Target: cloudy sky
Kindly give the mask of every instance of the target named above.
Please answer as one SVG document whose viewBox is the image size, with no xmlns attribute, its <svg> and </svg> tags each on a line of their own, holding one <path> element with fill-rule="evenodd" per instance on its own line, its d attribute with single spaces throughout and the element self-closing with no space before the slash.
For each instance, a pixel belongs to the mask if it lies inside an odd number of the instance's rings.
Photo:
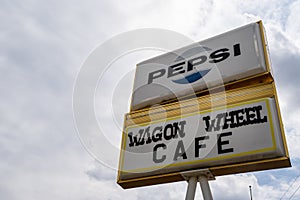
<svg viewBox="0 0 300 200">
<path fill-rule="evenodd" d="M 81 131 L 73 114 L 73 89 L 85 61 L 97 47 L 119 34 L 142 28 L 166 29 L 198 41 L 262 18 L 267 34 L 273 70 L 279 96 L 285 130 L 293 168 L 219 177 L 210 183 L 214 198 L 232 200 L 249 199 L 248 186 L 252 184 L 254 199 L 300 199 L 300 193 L 300 86 L 300 65 L 300 1 L 282 0 L 249 0 L 245 1 L 235 0 L 228 1 L 216 0 L 192 0 L 188 1 L 172 0 L 161 1 L 155 0 L 108 1 L 100 0 L 73 1 L 61 0 L 44 1 L 32 0 L 0 0 L 1 5 L 0 12 L 0 94 L 1 98 L 0 111 L 0 197 L 7 200 L 32 199 L 116 200 L 156 199 L 184 199 L 187 184 L 182 182 L 125 190 L 116 184 L 116 171 L 123 119 L 123 114 L 127 112 L 135 64 L 145 59 L 161 53 L 162 49 L 149 47 L 127 53 L 121 57 L 112 61 L 106 75 L 111 70 L 117 73 L 114 77 L 106 76 L 99 80 L 95 94 L 96 102 L 94 106 L 97 120 L 105 139 L 103 143 L 95 143 L 104 138 L 91 138 L 95 135 Z M 199 187 L 196 194 L 196 199 L 202 199 Z"/>
</svg>

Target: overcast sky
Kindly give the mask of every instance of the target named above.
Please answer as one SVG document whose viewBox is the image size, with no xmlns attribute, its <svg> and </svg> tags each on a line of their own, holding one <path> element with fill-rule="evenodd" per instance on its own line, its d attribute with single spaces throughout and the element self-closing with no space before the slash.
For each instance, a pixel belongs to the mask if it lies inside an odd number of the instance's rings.
<svg viewBox="0 0 300 200">
<path fill-rule="evenodd" d="M 187 183 L 182 182 L 125 190 L 116 184 L 116 170 L 118 158 L 117 149 L 120 145 L 123 114 L 128 111 L 134 68 L 136 63 L 161 53 L 161 49 L 145 49 L 129 53 L 115 61 L 110 65 L 124 67 L 113 69 L 121 74 L 101 79 L 96 94 L 95 112 L 104 134 L 109 141 L 108 146 L 104 152 L 100 147 L 103 158 L 91 150 L 90 146 L 84 146 L 85 133 L 79 133 L 73 117 L 72 101 L 74 85 L 83 63 L 97 47 L 118 34 L 142 28 L 157 28 L 170 30 L 197 41 L 210 37 L 257 20 L 262 19 L 266 30 L 274 75 L 277 87 L 286 135 L 292 163 L 292 168 L 218 177 L 215 181 L 210 182 L 215 199 L 235 200 L 249 199 L 248 186 L 252 184 L 254 199 L 300 199 L 300 193 L 300 144 L 300 72 L 300 1 L 276 0 L 233 0 L 229 1 L 193 0 L 182 1 L 178 0 L 111 1 L 97 0 L 75 1 L 59 0 L 48 1 L 28 0 L 0 0 L 0 95 L 1 99 L 0 110 L 0 198 L 7 200 L 57 199 L 62 200 L 103 200 L 170 199 L 179 200 L 184 199 Z M 196 199 L 202 199 L 199 187 L 196 194 Z"/>
</svg>

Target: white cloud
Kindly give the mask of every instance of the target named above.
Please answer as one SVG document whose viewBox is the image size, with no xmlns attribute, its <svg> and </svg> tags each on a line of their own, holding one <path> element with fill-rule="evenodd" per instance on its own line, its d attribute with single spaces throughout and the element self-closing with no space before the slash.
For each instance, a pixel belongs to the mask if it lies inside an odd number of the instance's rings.
<svg viewBox="0 0 300 200">
<path fill-rule="evenodd" d="M 299 0 L 294 2 L 289 6 L 290 13 L 288 16 L 286 23 L 286 31 L 289 36 L 290 36 L 292 41 L 295 42 L 299 49 L 300 45 L 300 26 L 297 22 L 299 18 L 300 6 L 300 2 Z"/>
<path fill-rule="evenodd" d="M 265 0 L 245 1 L 168 1 L 92 1 L 58 1 L 44 2 L 28 1 L 3 1 L 0 13 L 1 30 L 0 35 L 1 46 L 0 65 L 0 95 L 1 99 L 0 110 L 0 153 L 2 161 L 0 165 L 0 196 L 4 199 L 148 199 L 184 199 L 187 184 L 183 182 L 128 190 L 122 190 L 115 182 L 116 172 L 112 170 L 94 163 L 94 159 L 86 154 L 77 137 L 72 118 L 71 99 L 74 80 L 81 64 L 95 46 L 116 34 L 136 28 L 152 27 L 169 29 L 186 35 L 196 40 L 201 40 L 244 24 L 259 18 L 263 19 L 267 32 L 271 55 L 290 152 L 295 166 L 291 169 L 221 177 L 211 183 L 213 193 L 216 199 L 249 199 L 248 185 L 252 185 L 254 199 L 278 199 L 289 186 L 289 182 L 299 174 L 299 138 L 300 133 L 299 112 L 300 94 L 298 73 L 300 60 L 299 17 L 300 1 L 269 1 Z M 116 122 L 105 118 L 106 130 L 118 131 L 115 126 L 120 127 L 122 123 L 122 113 L 115 111 Z M 128 87 L 126 76 L 121 85 L 116 85 L 117 91 L 127 95 Z M 298 179 L 285 197 L 290 197 L 300 183 Z M 123 108 L 126 103 L 116 98 L 114 103 Z M 202 197 L 198 186 L 197 199 Z M 99 117 L 110 116 L 111 112 Z M 123 92 L 122 86 L 127 88 Z M 119 137 L 115 137 L 114 144 Z"/>
</svg>

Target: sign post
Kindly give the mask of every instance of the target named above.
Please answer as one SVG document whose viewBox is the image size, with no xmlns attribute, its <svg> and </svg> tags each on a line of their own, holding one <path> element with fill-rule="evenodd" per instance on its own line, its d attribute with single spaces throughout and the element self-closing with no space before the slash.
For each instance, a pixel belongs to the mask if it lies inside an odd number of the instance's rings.
<svg viewBox="0 0 300 200">
<path fill-rule="evenodd" d="M 205 175 L 200 175 L 198 178 L 198 180 L 200 184 L 203 196 L 203 199 L 206 200 L 212 200 L 213 198 L 212 199 L 212 194 L 209 186 L 208 179 Z"/>
<path fill-rule="evenodd" d="M 185 200 L 194 200 L 195 194 L 197 183 L 198 182 L 197 177 L 193 176 L 191 177 L 189 177 L 188 182 L 188 186 L 186 194 L 186 196 Z"/>
<path fill-rule="evenodd" d="M 211 180 L 215 180 L 215 178 L 211 172 L 210 173 L 209 169 L 203 169 L 201 170 L 194 170 L 181 173 L 181 174 L 188 182 L 188 187 L 186 195 L 186 200 L 194 200 L 195 193 L 196 189 L 197 182 L 199 182 L 204 200 L 213 200 L 212 195 L 208 181 Z"/>
</svg>

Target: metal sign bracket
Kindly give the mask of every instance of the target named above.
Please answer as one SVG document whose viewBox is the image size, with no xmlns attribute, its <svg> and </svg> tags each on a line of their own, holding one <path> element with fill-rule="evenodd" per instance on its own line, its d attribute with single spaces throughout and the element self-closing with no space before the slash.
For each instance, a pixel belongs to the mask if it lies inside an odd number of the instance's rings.
<svg viewBox="0 0 300 200">
<path fill-rule="evenodd" d="M 183 172 L 181 174 L 184 179 L 188 181 L 188 186 L 185 200 L 194 200 L 197 182 L 199 182 L 201 187 L 202 193 L 204 200 L 213 200 L 212 195 L 208 181 L 211 180 L 215 180 L 215 178 L 213 174 L 211 173 L 209 169 L 202 169 L 200 170 L 195 170 Z"/>
</svg>

